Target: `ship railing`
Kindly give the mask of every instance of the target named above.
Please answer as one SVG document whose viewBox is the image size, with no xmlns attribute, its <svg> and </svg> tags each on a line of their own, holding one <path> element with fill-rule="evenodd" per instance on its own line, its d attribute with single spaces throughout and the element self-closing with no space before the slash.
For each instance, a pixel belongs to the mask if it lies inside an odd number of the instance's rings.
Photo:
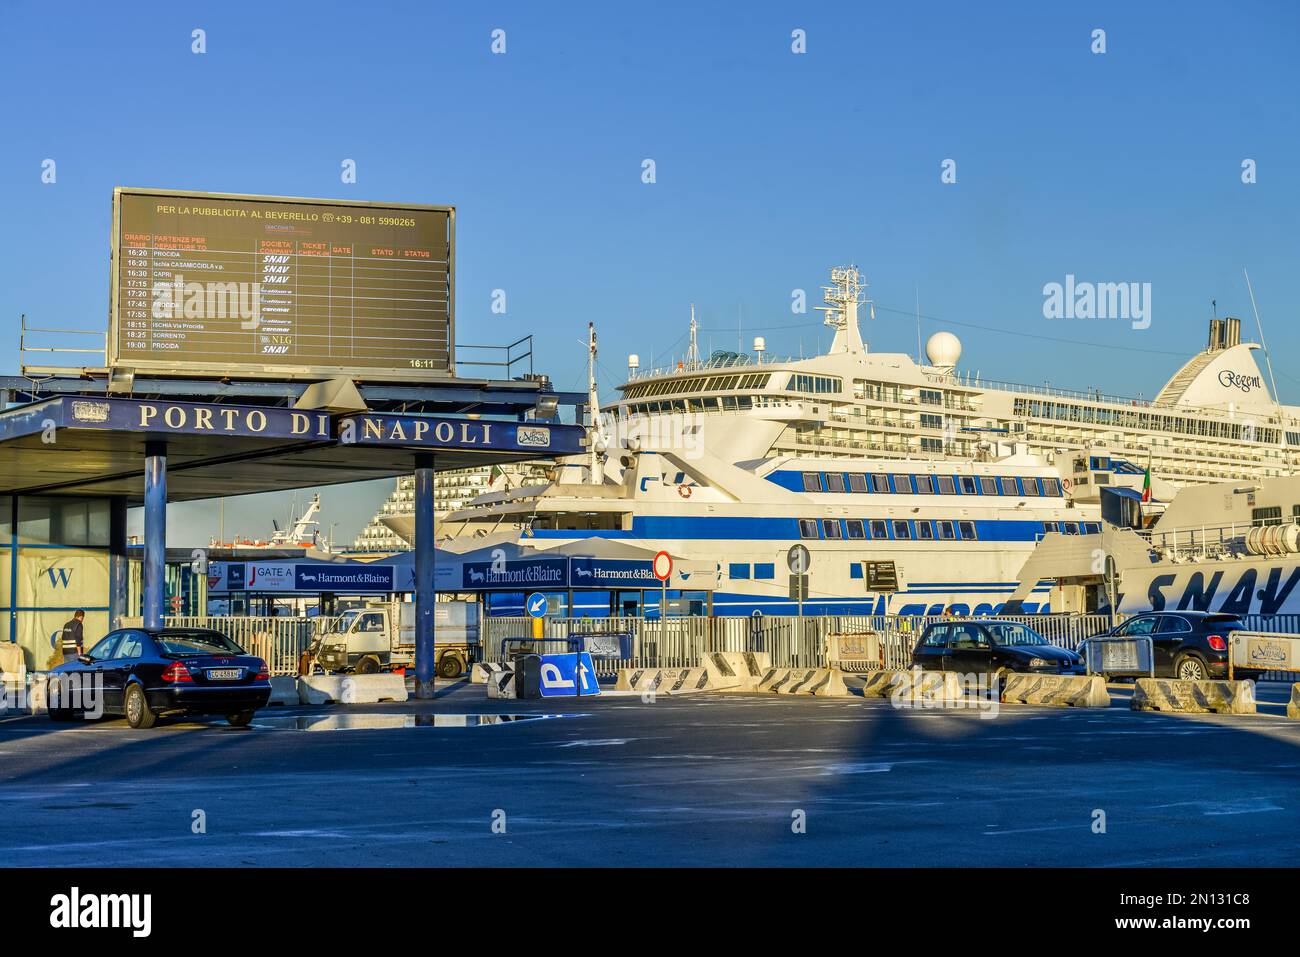
<svg viewBox="0 0 1300 957">
<path fill-rule="evenodd" d="M 756 652 L 769 654 L 772 667 L 813 668 L 826 666 L 829 635 L 864 635 L 873 639 L 875 652 L 869 659 L 840 665 L 848 671 L 910 668 L 912 649 L 927 625 L 938 621 L 967 620 L 927 616 L 872 615 L 844 616 L 765 616 L 757 617 L 671 617 L 664 620 L 633 617 L 574 618 L 544 618 L 544 639 L 556 640 L 587 632 L 625 633 L 632 636 L 632 658 L 615 660 L 609 659 L 594 661 L 597 672 L 608 676 L 623 668 L 661 669 L 698 667 L 702 656 L 716 652 Z M 1108 630 L 1111 621 L 1107 615 L 1030 615 L 1022 616 L 980 616 L 1022 623 L 1038 632 L 1053 645 L 1074 650 L 1083 639 Z M 521 617 L 484 617 L 482 646 L 489 655 L 506 639 L 532 635 L 532 619 Z"/>
<path fill-rule="evenodd" d="M 1186 561 L 1218 558 L 1242 554 L 1246 551 L 1245 538 L 1253 523 L 1231 523 L 1222 525 L 1187 526 L 1178 528 L 1154 528 L 1139 530 L 1137 534 L 1153 548 L 1169 560 Z"/>
</svg>

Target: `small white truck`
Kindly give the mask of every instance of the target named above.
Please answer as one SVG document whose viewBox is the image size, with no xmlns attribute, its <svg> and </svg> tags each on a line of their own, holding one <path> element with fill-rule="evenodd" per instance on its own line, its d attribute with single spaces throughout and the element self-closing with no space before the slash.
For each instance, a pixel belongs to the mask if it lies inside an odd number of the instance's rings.
<svg viewBox="0 0 1300 957">
<path fill-rule="evenodd" d="M 368 674 L 414 664 L 415 649 L 415 605 L 409 600 L 368 605 L 348 611 L 332 621 L 314 642 L 311 650 L 313 659 L 327 671 Z M 435 604 L 435 642 L 436 672 L 439 677 L 454 678 L 465 673 L 473 661 L 479 638 L 478 605 L 470 602 L 440 602 Z"/>
</svg>

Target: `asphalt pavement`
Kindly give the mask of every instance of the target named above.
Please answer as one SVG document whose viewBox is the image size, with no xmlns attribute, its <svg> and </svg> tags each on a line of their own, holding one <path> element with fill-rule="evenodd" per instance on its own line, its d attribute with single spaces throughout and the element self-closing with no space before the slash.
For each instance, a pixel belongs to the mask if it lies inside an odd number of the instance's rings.
<svg viewBox="0 0 1300 957">
<path fill-rule="evenodd" d="M 173 865 L 254 866 L 462 866 L 491 865 L 1140 866 L 1293 865 L 1300 831 L 1300 722 L 1284 718 L 1287 685 L 1261 685 L 1261 715 L 1171 715 L 1128 711 L 1126 685 L 1113 684 L 1111 709 L 1078 710 L 1002 705 L 995 714 L 975 708 L 902 710 L 885 700 L 713 694 L 643 699 L 634 695 L 526 702 L 488 701 L 483 686 L 458 682 L 441 689 L 433 702 L 265 709 L 248 729 L 228 728 L 222 721 L 169 723 L 138 732 L 115 720 L 56 725 L 43 716 L 0 716 L 0 858 L 6 866 Z"/>
</svg>

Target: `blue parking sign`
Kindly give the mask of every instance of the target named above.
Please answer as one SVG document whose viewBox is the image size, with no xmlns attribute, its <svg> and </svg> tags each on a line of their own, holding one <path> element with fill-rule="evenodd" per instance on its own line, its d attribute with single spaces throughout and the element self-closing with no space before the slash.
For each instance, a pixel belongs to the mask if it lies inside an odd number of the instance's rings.
<svg viewBox="0 0 1300 957">
<path fill-rule="evenodd" d="M 525 605 L 528 615 L 533 618 L 543 618 L 547 614 L 549 602 L 546 596 L 540 593 L 532 593 L 528 595 Z"/>
<path fill-rule="evenodd" d="M 542 697 L 578 696 L 575 672 L 581 671 L 581 692 L 582 696 L 601 694 L 590 654 L 584 652 L 580 654 L 553 654 L 541 655 L 541 677 L 540 684 Z"/>
</svg>

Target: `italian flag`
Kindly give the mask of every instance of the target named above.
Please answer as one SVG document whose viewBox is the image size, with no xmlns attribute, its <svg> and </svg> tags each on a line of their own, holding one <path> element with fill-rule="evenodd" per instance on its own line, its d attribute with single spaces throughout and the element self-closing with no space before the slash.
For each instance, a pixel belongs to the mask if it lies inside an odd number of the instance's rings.
<svg viewBox="0 0 1300 957">
<path fill-rule="evenodd" d="M 1145 471 L 1141 500 L 1144 504 L 1150 502 L 1151 498 L 1151 474 L 1150 465 L 1148 465 Z"/>
</svg>

